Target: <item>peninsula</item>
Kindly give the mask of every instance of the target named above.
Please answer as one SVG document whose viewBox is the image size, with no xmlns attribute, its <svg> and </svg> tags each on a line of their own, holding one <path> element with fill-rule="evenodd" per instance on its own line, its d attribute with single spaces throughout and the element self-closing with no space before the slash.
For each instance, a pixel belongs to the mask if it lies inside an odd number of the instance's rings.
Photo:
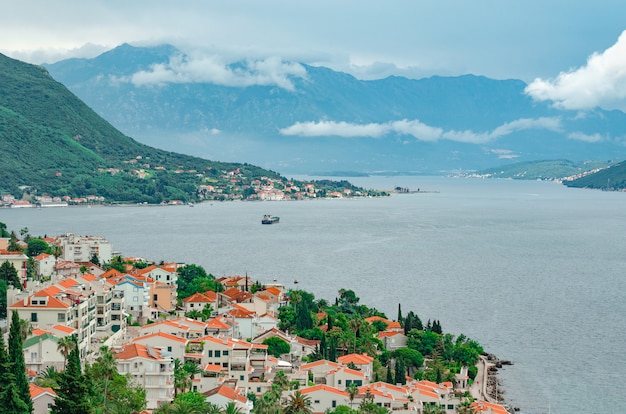
<svg viewBox="0 0 626 414">
<path fill-rule="evenodd" d="M 123 412 L 147 410 L 161 414 L 190 405 L 199 410 L 232 407 L 246 413 L 292 412 L 296 405 L 306 412 L 357 413 L 417 412 L 422 413 L 507 412 L 490 394 L 492 387 L 491 366 L 497 364 L 474 339 L 445 333 L 438 319 L 423 320 L 412 311 L 404 314 L 400 303 L 395 319 L 363 304 L 353 290 L 341 289 L 333 300 L 316 299 L 313 293 L 287 288 L 275 282 L 262 282 L 246 276 L 215 277 L 196 264 L 158 263 L 114 254 L 111 244 L 103 237 L 68 234 L 44 238 L 32 236 L 23 228 L 19 237 L 0 222 L 0 285 L 8 286 L 4 317 L 15 315 L 33 328 L 21 345 L 26 372 L 32 372 L 32 390 L 49 389 L 47 393 L 31 392 L 32 403 L 46 397 L 50 404 L 63 404 L 63 396 L 73 392 L 76 402 L 86 398 L 93 412 L 114 408 Z M 72 376 L 81 378 L 91 389 L 66 389 L 71 352 L 84 363 Z"/>
</svg>

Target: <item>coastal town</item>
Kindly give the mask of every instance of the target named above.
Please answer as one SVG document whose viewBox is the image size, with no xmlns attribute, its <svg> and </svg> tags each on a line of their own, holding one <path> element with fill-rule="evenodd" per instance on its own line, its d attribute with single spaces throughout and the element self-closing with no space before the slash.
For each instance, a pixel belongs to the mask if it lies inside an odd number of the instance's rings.
<svg viewBox="0 0 626 414">
<path fill-rule="evenodd" d="M 23 344 L 24 359 L 35 414 L 50 412 L 58 396 L 54 388 L 36 384 L 49 369 L 64 371 L 68 358 L 63 346 L 70 337 L 76 339 L 77 351 L 83 364 L 93 363 L 106 352 L 112 352 L 117 372 L 130 378 L 135 386 L 145 390 L 144 412 L 150 413 L 172 403 L 180 394 L 194 393 L 223 411 L 229 406 L 241 413 L 263 413 L 264 396 L 279 387 L 278 404 L 302 398 L 309 413 L 340 412 L 340 407 L 365 413 L 367 404 L 383 412 L 404 413 L 508 413 L 494 392 L 493 366 L 498 362 L 483 354 L 474 367 L 465 366 L 450 380 L 435 381 L 402 374 L 384 382 L 379 375 L 378 356 L 407 348 L 410 341 L 401 322 L 376 315 L 363 319 L 370 328 L 359 326 L 354 331 L 354 345 L 340 345 L 331 356 L 322 352 L 327 346 L 318 339 L 308 339 L 281 329 L 281 310 L 287 308 L 306 308 L 305 292 L 288 290 L 278 282 L 260 283 L 247 276 L 225 276 L 213 279 L 216 289 L 200 291 L 181 297 L 183 273 L 198 268 L 179 263 L 155 263 L 142 258 L 117 256 L 110 242 L 101 236 L 82 236 L 70 233 L 40 239 L 50 248 L 31 257 L 26 254 L 37 243 L 28 243 L 25 230 L 22 241 L 15 236 L 0 238 L 0 265 L 14 268 L 21 284 L 7 289 L 7 320 L 14 311 L 30 326 Z M 321 311 L 312 316 L 314 327 L 323 333 L 339 329 L 327 312 Z M 371 331 L 376 340 L 367 352 L 356 352 L 356 336 Z M 178 368 L 182 364 L 193 367 L 191 374 L 181 379 Z M 276 353 L 276 341 L 282 345 Z M 6 322 L 2 328 L 8 336 Z"/>
</svg>

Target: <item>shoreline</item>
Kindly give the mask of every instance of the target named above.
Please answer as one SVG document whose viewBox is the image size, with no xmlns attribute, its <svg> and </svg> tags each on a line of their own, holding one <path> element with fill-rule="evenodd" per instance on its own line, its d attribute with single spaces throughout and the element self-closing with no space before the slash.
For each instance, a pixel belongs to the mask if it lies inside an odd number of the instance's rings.
<svg viewBox="0 0 626 414">
<path fill-rule="evenodd" d="M 506 365 L 514 365 L 510 360 L 501 360 L 493 354 L 487 353 L 480 356 L 480 360 L 477 365 L 478 371 L 474 382 L 470 388 L 470 395 L 477 401 L 485 401 L 489 403 L 497 404 L 503 406 L 507 411 L 512 412 L 520 411 L 520 408 L 512 406 L 506 402 L 504 395 L 506 392 L 502 387 L 502 383 L 498 376 L 499 369 Z"/>
</svg>

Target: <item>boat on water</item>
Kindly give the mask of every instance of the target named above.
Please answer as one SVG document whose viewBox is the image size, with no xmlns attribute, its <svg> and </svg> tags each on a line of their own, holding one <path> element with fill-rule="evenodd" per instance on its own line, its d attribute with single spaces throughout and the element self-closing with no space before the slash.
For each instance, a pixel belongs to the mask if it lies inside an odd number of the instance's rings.
<svg viewBox="0 0 626 414">
<path fill-rule="evenodd" d="M 279 222 L 279 217 L 266 214 L 263 218 L 261 222 L 263 224 L 274 224 Z"/>
</svg>

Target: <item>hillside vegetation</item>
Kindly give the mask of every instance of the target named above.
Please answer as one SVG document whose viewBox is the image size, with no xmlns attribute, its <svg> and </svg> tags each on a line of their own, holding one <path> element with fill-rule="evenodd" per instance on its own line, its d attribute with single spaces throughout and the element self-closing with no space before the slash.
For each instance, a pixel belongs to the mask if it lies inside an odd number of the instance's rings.
<svg viewBox="0 0 626 414">
<path fill-rule="evenodd" d="M 257 194 L 250 184 L 255 180 L 263 180 L 264 184 L 286 188 L 286 180 L 277 173 L 248 164 L 217 162 L 153 148 L 127 137 L 98 115 L 61 84 L 55 81 L 43 67 L 23 63 L 0 54 L 0 194 L 13 194 L 17 199 L 23 196 L 46 195 L 69 198 L 85 197 L 92 195 L 103 197 L 109 202 L 136 202 L 159 203 L 174 200 L 189 201 L 207 197 L 206 187 L 210 188 L 218 199 L 252 198 Z"/>
</svg>

